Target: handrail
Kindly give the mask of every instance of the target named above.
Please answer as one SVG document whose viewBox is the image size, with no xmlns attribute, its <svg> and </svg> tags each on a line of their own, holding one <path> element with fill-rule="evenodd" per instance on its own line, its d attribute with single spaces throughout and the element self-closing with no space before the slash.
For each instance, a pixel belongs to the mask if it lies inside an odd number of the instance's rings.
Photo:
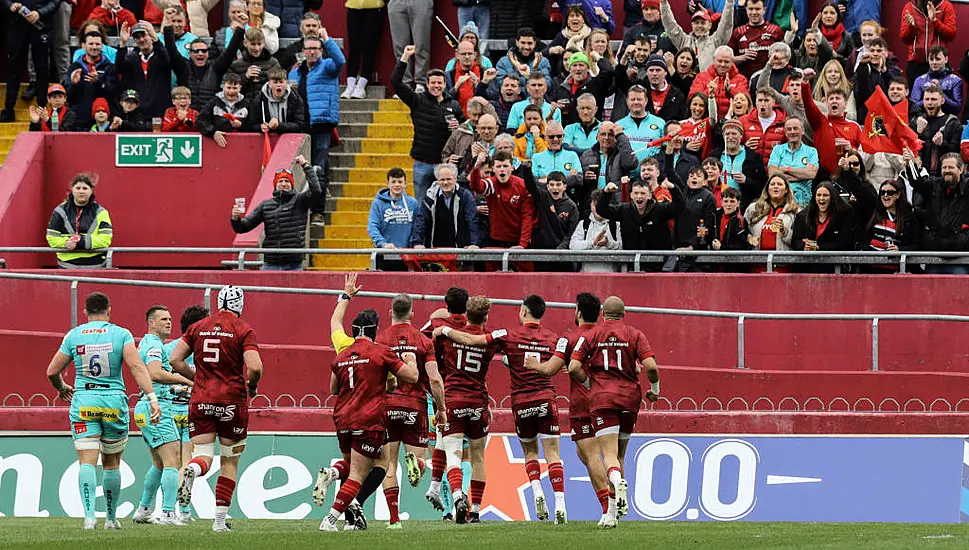
<svg viewBox="0 0 969 550">
<path fill-rule="evenodd" d="M 681 309 L 638 306 L 626 306 L 625 311 L 629 313 L 735 319 L 737 323 L 738 351 L 737 368 L 745 368 L 745 323 L 750 320 L 786 320 L 793 321 L 816 320 L 847 321 L 867 321 L 871 322 L 872 370 L 879 371 L 879 325 L 881 321 L 924 321 L 969 322 L 969 316 L 942 314 L 882 314 L 878 313 L 844 314 L 819 314 L 767 313 Z M 167 288 L 195 289 L 204 291 L 203 298 L 205 304 L 210 306 L 211 290 L 221 288 L 222 284 L 191 283 L 168 281 L 91 277 L 85 277 L 14 272 L 0 272 L 0 279 L 15 279 L 62 282 L 70 283 L 70 306 L 72 326 L 77 326 L 78 314 L 78 298 L 77 287 L 79 283 Z M 326 289 L 238 285 L 244 291 L 309 295 L 329 295 L 334 296 L 342 294 L 342 289 Z M 391 299 L 400 293 L 394 292 L 360 291 L 359 296 L 364 297 Z M 520 307 L 521 299 L 491 298 L 492 304 Z M 414 300 L 443 301 L 444 295 L 420 294 L 408 294 Z M 549 301 L 545 305 L 550 308 L 569 309 L 575 308 L 574 303 Z"/>
</svg>

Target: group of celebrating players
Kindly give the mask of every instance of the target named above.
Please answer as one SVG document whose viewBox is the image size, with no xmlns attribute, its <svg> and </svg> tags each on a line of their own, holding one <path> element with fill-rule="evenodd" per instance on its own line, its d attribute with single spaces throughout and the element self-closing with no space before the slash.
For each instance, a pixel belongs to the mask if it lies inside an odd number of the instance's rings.
<svg viewBox="0 0 969 550">
<path fill-rule="evenodd" d="M 390 513 L 390 528 L 399 529 L 397 467 L 401 443 L 408 482 L 416 488 L 425 473 L 430 439 L 436 442 L 430 455 L 431 483 L 425 499 L 459 523 L 479 523 L 486 482 L 484 455 L 491 417 L 486 379 L 492 357 L 501 353 L 511 376 L 511 397 L 515 428 L 525 454 L 525 467 L 533 492 L 536 519 L 549 520 L 550 510 L 540 481 L 539 442 L 543 450 L 554 495 L 554 519 L 557 524 L 567 523 L 558 410 L 552 377 L 564 371 L 570 375 L 569 418 L 578 456 L 586 467 L 603 513 L 598 525 L 613 529 L 628 510 L 628 484 L 623 475 L 623 458 L 644 396 L 654 402 L 659 396 L 659 371 L 644 333 L 623 322 L 626 306 L 615 295 L 603 301 L 587 292 L 576 296 L 575 329 L 560 337 L 540 324 L 547 308 L 542 296 L 525 296 L 519 311 L 519 327 L 487 330 L 491 301 L 454 286 L 448 290 L 444 304 L 421 330 L 412 325 L 412 300 L 403 293 L 392 299 L 392 325 L 378 332 L 379 314 L 370 308 L 356 313 L 347 336 L 342 323 L 351 299 L 360 291 L 355 274 L 350 274 L 331 318 L 331 335 L 337 354 L 331 366 L 330 391 L 336 398 L 333 416 L 342 457 L 321 468 L 313 489 L 313 500 L 322 507 L 330 484 L 341 481 L 331 508 L 320 525 L 320 531 L 337 531 L 340 518 L 345 517 L 344 530 L 367 529 L 362 504 L 382 484 Z M 85 515 L 84 529 L 95 529 L 96 466 L 99 454 L 104 468 L 103 486 L 107 507 L 104 529 L 120 529 L 115 513 L 121 486 L 119 468 L 128 433 L 127 399 L 121 372 L 122 361 L 128 365 L 142 392 L 134 417 L 151 451 L 153 464 L 146 474 L 142 500 L 133 521 L 180 526 L 191 519 L 190 505 L 193 483 L 211 468 L 218 436 L 221 455 L 213 532 L 232 531 L 225 518 L 233 496 L 239 459 L 245 449 L 248 426 L 248 398 L 256 395 L 263 368 L 253 329 L 241 318 L 244 302 L 243 289 L 229 285 L 219 291 L 217 312 L 210 316 L 202 306 L 188 307 L 181 319 L 182 337 L 164 345 L 171 332 L 171 316 L 163 305 L 147 311 L 148 332 L 136 350 L 130 331 L 110 323 L 110 302 L 101 292 L 88 295 L 85 308 L 88 322 L 67 332 L 46 373 L 62 399 L 69 401 L 72 432 L 80 464 L 78 484 Z M 65 383 L 60 374 L 72 360 L 76 370 L 75 387 Z M 160 485 L 162 492 L 162 517 L 152 517 L 152 503 Z M 470 485 L 466 481 L 461 460 L 470 459 Z M 650 387 L 644 394 L 639 378 L 644 370 Z"/>
</svg>

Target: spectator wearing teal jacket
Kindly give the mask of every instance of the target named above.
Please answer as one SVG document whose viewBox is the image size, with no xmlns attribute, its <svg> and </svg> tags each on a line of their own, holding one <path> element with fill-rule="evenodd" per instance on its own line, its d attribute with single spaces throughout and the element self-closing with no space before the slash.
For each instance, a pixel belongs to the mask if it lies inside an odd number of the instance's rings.
<svg viewBox="0 0 969 550">
<path fill-rule="evenodd" d="M 664 120 L 646 110 L 646 90 L 641 86 L 634 84 L 627 93 L 627 106 L 630 114 L 617 122 L 629 140 L 631 146 L 639 162 L 646 158 L 658 155 L 660 147 L 648 147 L 649 143 L 663 137 L 665 122 Z"/>
<path fill-rule="evenodd" d="M 548 149 L 532 156 L 531 172 L 534 178 L 540 183 L 545 183 L 549 174 L 558 171 L 565 175 L 565 181 L 567 189 L 575 189 L 582 186 L 581 163 L 579 157 L 574 151 L 570 151 L 563 148 L 564 129 L 560 123 L 553 121 L 546 126 L 545 132 Z"/>
</svg>

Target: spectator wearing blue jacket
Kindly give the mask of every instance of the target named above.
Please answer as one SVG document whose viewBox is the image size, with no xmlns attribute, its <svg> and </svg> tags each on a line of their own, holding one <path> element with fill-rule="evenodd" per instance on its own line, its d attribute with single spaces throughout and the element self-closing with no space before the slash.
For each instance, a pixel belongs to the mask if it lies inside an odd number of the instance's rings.
<svg viewBox="0 0 969 550">
<path fill-rule="evenodd" d="M 945 47 L 937 44 L 931 47 L 928 54 L 929 72 L 916 78 L 913 84 L 910 98 L 913 104 L 920 108 L 922 107 L 922 98 L 926 86 L 935 82 L 942 89 L 944 98 L 943 112 L 959 116 L 963 106 L 963 81 L 948 65 L 948 53 Z"/>
<path fill-rule="evenodd" d="M 542 73 L 546 79 L 546 89 L 550 89 L 552 85 L 551 72 L 551 66 L 549 62 L 536 48 L 538 43 L 534 30 L 529 27 L 520 27 L 517 33 L 515 46 L 509 49 L 508 53 L 496 63 L 497 76 L 491 85 L 495 88 L 490 90 L 493 97 L 497 97 L 500 83 L 505 75 L 509 74 L 518 76 L 521 89 L 525 89 L 528 76 L 537 71 Z"/>
<path fill-rule="evenodd" d="M 548 148 L 544 151 L 537 153 L 532 156 L 531 172 L 536 181 L 543 184 L 550 173 L 558 171 L 565 175 L 566 187 L 570 189 L 579 188 L 582 184 L 582 173 L 580 160 L 578 154 L 570 150 L 563 149 L 564 129 L 559 122 L 551 121 L 546 125 L 545 132 Z"/>
<path fill-rule="evenodd" d="M 379 190 L 371 206 L 368 223 L 368 233 L 375 248 L 407 248 L 410 244 L 415 214 L 419 205 L 416 199 L 406 194 L 406 173 L 400 167 L 390 168 L 387 174 L 387 187 Z M 406 270 L 402 262 L 395 260 L 385 260 L 378 255 L 378 269 L 386 271 L 395 271 Z"/>
<path fill-rule="evenodd" d="M 474 194 L 468 189 L 457 185 L 457 167 L 449 164 L 440 164 L 435 167 L 436 180 L 428 190 L 425 196 L 420 198 L 420 206 L 414 221 L 411 244 L 414 248 L 478 248 L 481 241 L 481 234 L 477 217 L 477 209 Z"/>
<path fill-rule="evenodd" d="M 627 93 L 627 106 L 630 114 L 616 122 L 627 136 L 638 161 L 641 161 L 647 157 L 657 156 L 660 151 L 658 146 L 648 147 L 648 144 L 663 137 L 664 129 L 666 122 L 662 119 L 646 110 L 646 89 L 639 85 L 633 85 Z"/>
<path fill-rule="evenodd" d="M 298 91 L 307 110 L 307 118 L 311 140 L 311 162 L 322 169 L 325 187 L 329 180 L 328 163 L 328 154 L 333 131 L 339 122 L 339 103 L 340 99 L 339 76 L 346 59 L 337 44 L 328 34 L 326 28 L 321 27 L 318 38 L 314 36 L 308 36 L 303 39 L 303 53 L 306 59 L 289 72 L 289 81 L 297 84 Z M 326 198 L 324 194 L 312 209 L 311 224 L 323 225 L 323 210 Z M 322 57 L 324 46 L 327 54 L 326 58 Z"/>
<path fill-rule="evenodd" d="M 567 9 L 571 5 L 580 5 L 582 6 L 585 19 L 590 27 L 594 29 L 601 28 L 612 34 L 616 27 L 615 20 L 612 11 L 612 4 L 610 0 L 568 0 L 562 3 L 562 13 L 565 18 Z"/>
</svg>

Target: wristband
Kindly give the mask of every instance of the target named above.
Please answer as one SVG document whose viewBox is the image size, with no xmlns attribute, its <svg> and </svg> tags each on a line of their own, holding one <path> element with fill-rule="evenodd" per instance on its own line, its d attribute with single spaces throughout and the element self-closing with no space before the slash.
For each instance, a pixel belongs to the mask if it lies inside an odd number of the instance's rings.
<svg viewBox="0 0 969 550">
<path fill-rule="evenodd" d="M 452 330 L 452 328 L 450 327 L 446 327 L 446 326 L 442 328 L 442 334 L 447 337 Z"/>
<path fill-rule="evenodd" d="M 660 394 L 660 385 L 659 381 L 655 382 L 651 382 L 650 385 L 650 390 L 653 394 L 658 395 Z"/>
<path fill-rule="evenodd" d="M 155 392 L 153 391 L 148 393 L 147 392 L 146 396 L 150 402 L 157 404 L 158 403 L 158 399 Z"/>
<path fill-rule="evenodd" d="M 348 301 L 351 300 L 351 296 L 344 292 L 339 296 L 339 300 L 344 300 Z"/>
</svg>

